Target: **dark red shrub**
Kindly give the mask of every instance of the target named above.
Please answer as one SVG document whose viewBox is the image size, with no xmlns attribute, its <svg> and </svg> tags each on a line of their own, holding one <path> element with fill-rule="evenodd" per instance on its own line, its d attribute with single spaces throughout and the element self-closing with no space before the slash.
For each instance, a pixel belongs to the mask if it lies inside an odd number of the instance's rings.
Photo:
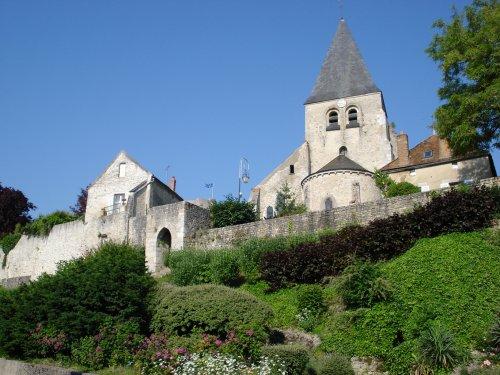
<svg viewBox="0 0 500 375">
<path fill-rule="evenodd" d="M 481 229 L 491 226 L 495 215 L 500 209 L 500 190 L 496 188 L 477 187 L 469 190 L 452 190 L 435 197 L 427 204 L 407 214 L 397 214 L 387 218 L 375 220 L 365 227 L 357 226 L 346 227 L 331 235 L 322 236 L 319 242 L 302 244 L 283 251 L 266 253 L 261 257 L 260 268 L 262 278 L 268 282 L 273 290 L 290 283 L 316 283 L 326 276 L 337 275 L 357 258 L 374 261 L 387 260 L 404 253 L 420 238 L 432 237 L 451 232 L 467 232 Z"/>
</svg>

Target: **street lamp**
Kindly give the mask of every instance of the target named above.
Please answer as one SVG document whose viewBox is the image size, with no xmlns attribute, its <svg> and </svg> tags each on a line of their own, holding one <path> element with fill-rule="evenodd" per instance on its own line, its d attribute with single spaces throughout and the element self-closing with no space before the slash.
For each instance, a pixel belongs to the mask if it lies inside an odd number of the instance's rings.
<svg viewBox="0 0 500 375">
<path fill-rule="evenodd" d="M 212 183 L 206 183 L 205 186 L 206 188 L 211 190 L 211 199 L 213 202 L 214 198 L 214 187 L 213 189 L 214 184 Z"/>
<path fill-rule="evenodd" d="M 240 201 L 242 196 L 241 185 L 242 181 L 245 184 L 249 182 L 250 178 L 249 173 L 249 164 L 248 160 L 244 157 L 243 156 L 240 160 L 239 166 L 238 185 L 238 201 Z"/>
</svg>

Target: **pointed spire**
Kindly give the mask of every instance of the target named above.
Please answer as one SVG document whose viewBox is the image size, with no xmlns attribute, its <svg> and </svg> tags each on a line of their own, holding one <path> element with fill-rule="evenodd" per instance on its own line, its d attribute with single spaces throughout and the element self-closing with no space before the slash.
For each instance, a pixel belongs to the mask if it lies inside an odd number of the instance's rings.
<svg viewBox="0 0 500 375">
<path fill-rule="evenodd" d="M 343 17 L 339 23 L 335 36 L 324 61 L 321 70 L 311 94 L 305 103 L 308 104 L 347 97 L 372 93 L 380 91 L 374 83 L 369 73 L 348 27 Z"/>
</svg>

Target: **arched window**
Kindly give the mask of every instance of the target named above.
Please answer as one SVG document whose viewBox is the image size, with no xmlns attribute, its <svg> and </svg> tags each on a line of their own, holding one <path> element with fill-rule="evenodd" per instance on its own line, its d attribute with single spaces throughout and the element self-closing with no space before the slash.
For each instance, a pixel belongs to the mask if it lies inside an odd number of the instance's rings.
<svg viewBox="0 0 500 375">
<path fill-rule="evenodd" d="M 328 196 L 325 200 L 324 204 L 325 206 L 325 210 L 328 211 L 332 210 L 333 208 L 333 202 L 331 198 L 329 197 Z"/>
<path fill-rule="evenodd" d="M 350 128 L 355 127 L 359 127 L 358 118 L 358 112 L 356 108 L 352 108 L 348 110 L 348 126 L 346 126 Z"/>
<path fill-rule="evenodd" d="M 338 111 L 334 110 L 331 110 L 328 114 L 328 120 L 327 131 L 334 130 L 338 130 L 340 129 L 339 122 L 339 115 Z"/>
<path fill-rule="evenodd" d="M 270 219 L 274 217 L 274 210 L 272 206 L 268 206 L 266 210 L 266 219 Z"/>
<path fill-rule="evenodd" d="M 166 228 L 163 228 L 159 233 L 157 239 L 157 246 L 160 250 L 164 252 L 169 250 L 171 247 L 172 243 L 172 239 L 170 231 Z"/>
<path fill-rule="evenodd" d="M 347 148 L 344 146 L 342 146 L 339 150 L 339 155 L 346 156 L 347 156 Z"/>
<path fill-rule="evenodd" d="M 361 203 L 360 202 L 361 199 L 360 194 L 360 186 L 359 182 L 354 182 L 352 185 L 352 199 L 350 203 L 353 204 Z"/>
</svg>

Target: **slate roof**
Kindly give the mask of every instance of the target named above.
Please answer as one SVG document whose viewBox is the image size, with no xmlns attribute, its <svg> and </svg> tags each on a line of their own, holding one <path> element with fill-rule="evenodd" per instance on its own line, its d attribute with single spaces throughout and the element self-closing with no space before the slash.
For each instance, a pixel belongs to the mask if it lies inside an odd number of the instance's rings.
<svg viewBox="0 0 500 375">
<path fill-rule="evenodd" d="M 355 171 L 370 172 L 344 155 L 339 155 L 315 173 L 327 172 L 325 171 L 346 170 L 351 170 Z"/>
<path fill-rule="evenodd" d="M 372 93 L 380 91 L 373 81 L 347 25 L 345 20 L 341 19 L 332 43 L 329 49 L 311 94 L 304 104 L 310 104 L 330 100 Z"/>
</svg>

